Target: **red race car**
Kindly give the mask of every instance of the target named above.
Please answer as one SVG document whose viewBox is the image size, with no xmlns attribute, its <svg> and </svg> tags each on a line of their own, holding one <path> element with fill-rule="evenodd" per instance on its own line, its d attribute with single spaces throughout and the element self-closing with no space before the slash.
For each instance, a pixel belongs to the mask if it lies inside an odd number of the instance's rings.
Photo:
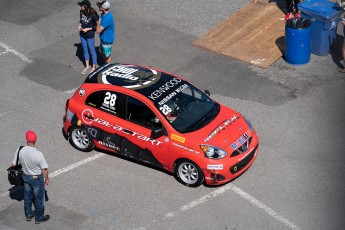
<svg viewBox="0 0 345 230">
<path fill-rule="evenodd" d="M 64 124 L 64 131 L 70 142 L 76 149 L 87 152 L 95 148 L 110 151 L 147 164 L 164 169 L 174 174 L 181 183 L 191 187 L 197 187 L 204 182 L 208 185 L 220 185 L 232 180 L 244 172 L 253 162 L 257 155 L 258 149 L 258 137 L 250 122 L 238 112 L 218 103 L 210 98 L 208 91 L 204 93 L 187 81 L 182 78 L 169 73 L 148 67 L 127 64 L 111 63 L 99 68 L 88 76 L 85 81 L 71 98 L 66 103 L 66 109 L 63 120 Z"/>
</svg>

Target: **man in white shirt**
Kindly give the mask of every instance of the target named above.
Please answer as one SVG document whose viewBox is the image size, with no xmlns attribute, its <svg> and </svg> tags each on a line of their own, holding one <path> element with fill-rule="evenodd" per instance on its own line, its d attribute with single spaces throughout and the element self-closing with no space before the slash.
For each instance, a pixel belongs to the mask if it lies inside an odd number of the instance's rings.
<svg viewBox="0 0 345 230">
<path fill-rule="evenodd" d="M 23 173 L 24 189 L 24 208 L 27 221 L 31 221 L 32 218 L 35 217 L 35 223 L 37 224 L 48 221 L 51 217 L 48 215 L 44 215 L 45 201 L 45 184 L 49 185 L 48 169 L 48 165 L 42 153 L 35 148 L 35 144 L 37 140 L 37 137 L 34 131 L 29 130 L 26 134 L 27 145 L 20 150 L 19 155 L 19 160 L 18 164 L 22 166 Z M 16 161 L 19 149 L 17 149 L 12 162 L 12 166 L 16 166 Z M 35 211 L 33 215 L 32 206 L 33 202 L 35 207 Z"/>
</svg>

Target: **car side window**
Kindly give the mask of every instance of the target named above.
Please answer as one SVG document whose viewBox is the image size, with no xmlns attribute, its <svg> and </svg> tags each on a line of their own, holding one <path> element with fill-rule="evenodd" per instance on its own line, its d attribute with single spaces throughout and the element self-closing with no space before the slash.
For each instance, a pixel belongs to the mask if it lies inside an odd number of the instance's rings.
<svg viewBox="0 0 345 230">
<path fill-rule="evenodd" d="M 93 93 L 88 96 L 85 102 L 85 104 L 89 106 L 94 107 L 110 114 L 118 116 L 119 106 L 119 98 L 120 94 L 116 92 L 105 90 L 101 90 L 103 91 L 97 91 Z"/>
<path fill-rule="evenodd" d="M 161 122 L 150 108 L 142 102 L 132 97 L 128 96 L 127 101 L 127 108 L 126 119 L 130 121 L 151 129 L 158 128 L 162 128 L 162 124 Z"/>
</svg>

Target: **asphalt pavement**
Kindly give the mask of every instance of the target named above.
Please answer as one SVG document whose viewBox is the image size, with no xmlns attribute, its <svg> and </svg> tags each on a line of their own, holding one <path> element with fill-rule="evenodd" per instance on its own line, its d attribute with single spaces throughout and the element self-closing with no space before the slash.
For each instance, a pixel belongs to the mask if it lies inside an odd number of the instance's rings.
<svg viewBox="0 0 345 230">
<path fill-rule="evenodd" d="M 239 111 L 251 120 L 258 133 L 260 141 L 258 157 L 250 168 L 241 176 L 230 183 L 219 187 L 202 186 L 192 189 L 182 185 L 170 174 L 99 151 L 85 153 L 75 150 L 62 135 L 62 120 L 66 100 L 71 97 L 77 87 L 84 81 L 82 55 L 78 32 L 79 8 L 76 1 L 28 1 L 20 0 L 16 1 L 0 1 L 2 12 L 0 16 L 0 95 L 1 99 L 0 118 L 2 129 L 0 135 L 1 153 L 0 194 L 0 229 L 210 229 L 345 229 L 344 175 L 345 95 L 345 74 L 339 72 L 338 68 L 343 66 L 340 52 L 343 39 L 342 26 L 339 26 L 334 53 L 321 57 L 313 55 L 307 65 L 293 66 L 280 59 L 267 69 L 262 69 L 234 59 L 218 55 L 192 45 L 194 41 L 244 5 L 247 1 L 214 0 L 182 1 L 153 0 L 149 1 L 126 0 L 122 1 L 110 0 L 116 23 L 116 42 L 113 49 L 113 57 L 116 61 L 156 67 L 182 76 L 202 89 L 210 89 L 212 98 Z M 38 225 L 26 221 L 20 196 L 10 197 L 6 171 L 18 146 L 25 144 L 25 132 L 30 128 L 38 133 L 37 148 L 43 152 L 49 165 L 51 185 L 47 188 L 49 199 L 46 205 L 46 213 L 51 215 L 51 221 Z"/>
</svg>

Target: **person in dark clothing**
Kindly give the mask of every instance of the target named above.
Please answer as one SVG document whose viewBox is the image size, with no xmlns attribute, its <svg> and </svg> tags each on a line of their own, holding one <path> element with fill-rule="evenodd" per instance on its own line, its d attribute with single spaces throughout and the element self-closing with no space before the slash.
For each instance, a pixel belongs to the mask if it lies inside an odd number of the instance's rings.
<svg viewBox="0 0 345 230">
<path fill-rule="evenodd" d="M 285 16 L 285 20 L 287 20 L 291 18 L 293 13 L 294 12 L 295 12 L 294 17 L 299 19 L 300 15 L 298 8 L 298 4 L 302 1 L 300 0 L 286 0 L 286 6 L 287 12 Z"/>
<path fill-rule="evenodd" d="M 78 4 L 81 8 L 80 13 L 80 24 L 78 28 L 80 32 L 80 40 L 82 45 L 85 61 L 85 68 L 82 72 L 82 74 L 86 74 L 90 69 L 90 58 L 89 51 L 90 51 L 92 62 L 92 67 L 91 72 L 95 70 L 97 61 L 97 56 L 95 48 L 95 33 L 97 26 L 97 22 L 99 18 L 99 17 L 95 9 L 91 7 L 91 4 L 89 0 L 84 0 L 80 2 L 78 2 Z"/>
</svg>

